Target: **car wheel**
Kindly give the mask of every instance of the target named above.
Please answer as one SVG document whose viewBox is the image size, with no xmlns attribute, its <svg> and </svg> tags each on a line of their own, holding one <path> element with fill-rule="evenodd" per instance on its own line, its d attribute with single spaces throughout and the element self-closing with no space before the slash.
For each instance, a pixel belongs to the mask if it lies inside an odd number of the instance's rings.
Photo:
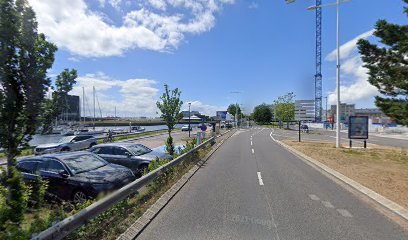
<svg viewBox="0 0 408 240">
<path fill-rule="evenodd" d="M 61 149 L 62 152 L 66 152 L 70 151 L 70 148 L 66 147 L 65 147 Z"/>
<path fill-rule="evenodd" d="M 81 190 L 77 190 L 77 192 L 76 190 L 72 196 L 72 201 L 73 201 L 75 205 L 80 203 L 84 203 L 88 198 L 86 194 L 82 191 Z"/>
<path fill-rule="evenodd" d="M 91 148 L 96 145 L 98 144 L 95 143 L 91 143 L 89 147 L 90 148 Z"/>
<path fill-rule="evenodd" d="M 138 171 L 136 175 L 137 178 L 138 176 L 138 178 L 142 176 L 143 176 L 144 172 L 147 171 L 148 171 L 148 165 L 144 164 L 143 163 L 140 167 L 139 165 Z"/>
</svg>

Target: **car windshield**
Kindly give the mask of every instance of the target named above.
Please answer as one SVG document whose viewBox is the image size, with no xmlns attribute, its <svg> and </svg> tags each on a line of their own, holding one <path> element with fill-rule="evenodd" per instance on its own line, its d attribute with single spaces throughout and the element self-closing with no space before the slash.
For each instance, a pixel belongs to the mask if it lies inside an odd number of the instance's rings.
<svg viewBox="0 0 408 240">
<path fill-rule="evenodd" d="M 81 154 L 83 155 L 78 155 L 68 156 L 60 159 L 64 161 L 73 174 L 78 174 L 84 172 L 90 171 L 104 166 L 108 163 L 101 158 L 93 154 Z"/>
<path fill-rule="evenodd" d="M 72 141 L 75 137 L 76 136 L 66 136 L 68 137 L 64 137 L 57 142 L 61 143 L 68 143 Z"/>
<path fill-rule="evenodd" d="M 127 146 L 127 149 L 130 151 L 136 156 L 142 155 L 148 153 L 152 151 L 152 150 L 144 146 L 139 144 L 137 144 L 133 145 Z"/>
</svg>

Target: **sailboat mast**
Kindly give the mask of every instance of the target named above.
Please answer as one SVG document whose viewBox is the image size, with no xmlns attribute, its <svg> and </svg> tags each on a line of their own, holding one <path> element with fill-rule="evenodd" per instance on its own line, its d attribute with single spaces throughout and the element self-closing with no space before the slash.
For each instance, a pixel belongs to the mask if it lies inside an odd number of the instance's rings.
<svg viewBox="0 0 408 240">
<path fill-rule="evenodd" d="M 95 130 L 95 121 L 96 117 L 95 106 L 95 88 L 93 85 L 93 109 L 94 113 L 93 120 L 93 127 Z"/>
<path fill-rule="evenodd" d="M 83 92 L 82 103 L 83 120 L 83 124 L 85 125 L 85 112 L 86 114 L 85 109 L 85 94 L 84 87 L 82 87 Z"/>
</svg>

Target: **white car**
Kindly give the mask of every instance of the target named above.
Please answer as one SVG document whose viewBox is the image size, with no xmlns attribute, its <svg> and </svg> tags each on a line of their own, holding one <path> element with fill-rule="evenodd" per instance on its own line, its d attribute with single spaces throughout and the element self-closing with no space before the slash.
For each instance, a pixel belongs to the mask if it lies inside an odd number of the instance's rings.
<svg viewBox="0 0 408 240">
<path fill-rule="evenodd" d="M 183 131 L 192 131 L 192 127 L 189 127 L 189 125 L 183 125 L 181 129 Z"/>
<path fill-rule="evenodd" d="M 44 144 L 37 146 L 34 151 L 34 154 L 37 155 L 52 153 L 56 153 L 66 151 L 76 151 L 80 150 L 87 149 L 96 145 L 97 145 L 97 139 L 90 135 L 81 135 L 79 136 L 68 136 L 61 139 L 58 143 Z"/>
</svg>

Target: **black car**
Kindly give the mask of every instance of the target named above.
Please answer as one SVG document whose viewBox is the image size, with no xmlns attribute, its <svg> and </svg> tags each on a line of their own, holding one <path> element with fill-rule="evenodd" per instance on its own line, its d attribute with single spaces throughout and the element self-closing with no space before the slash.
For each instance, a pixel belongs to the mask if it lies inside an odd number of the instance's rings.
<svg viewBox="0 0 408 240">
<path fill-rule="evenodd" d="M 134 174 L 129 169 L 119 165 L 111 164 L 107 162 L 95 154 L 82 151 L 83 152 L 52 154 L 32 157 L 19 160 L 16 166 L 18 170 L 22 172 L 23 178 L 26 182 L 35 181 L 41 177 L 41 179 L 48 181 L 47 195 L 58 199 L 75 201 L 75 203 L 82 202 L 89 198 L 93 198 L 103 192 L 108 192 L 120 188 L 135 179 Z"/>
<path fill-rule="evenodd" d="M 111 163 L 118 164 L 130 168 L 134 172 L 136 176 L 140 176 L 148 166 L 151 161 L 156 159 L 156 158 L 172 160 L 172 158 L 169 154 L 152 150 L 149 148 L 141 144 L 129 143 L 109 143 L 107 144 L 102 144 L 92 147 L 90 151 L 98 155 L 107 161 Z"/>
</svg>

